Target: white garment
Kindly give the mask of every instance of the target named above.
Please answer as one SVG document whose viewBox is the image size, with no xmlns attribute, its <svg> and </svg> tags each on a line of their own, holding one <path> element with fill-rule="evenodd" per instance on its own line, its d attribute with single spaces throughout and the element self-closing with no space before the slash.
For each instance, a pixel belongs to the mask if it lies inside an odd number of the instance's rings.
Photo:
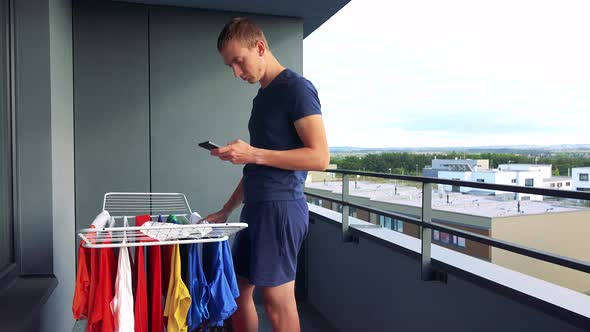
<svg viewBox="0 0 590 332">
<path fill-rule="evenodd" d="M 97 215 L 91 225 L 91 228 L 94 228 L 101 229 L 105 227 L 107 223 L 111 218 L 110 214 L 105 210 L 104 210 L 98 215 Z"/>
<path fill-rule="evenodd" d="M 169 223 L 153 222 L 147 222 L 142 225 L 140 231 L 141 233 L 159 241 L 165 241 L 181 239 L 195 239 L 204 237 L 212 231 L 212 227 L 202 226 L 204 227 L 192 225 L 194 212 L 191 216 L 191 225 L 181 225 Z M 201 224 L 206 222 L 199 221 Z M 200 217 L 197 213 L 196 216 Z"/>
<path fill-rule="evenodd" d="M 196 224 L 201 223 L 202 219 L 203 219 L 198 212 L 192 212 L 192 214 L 190 216 L 190 223 L 192 224 Z"/>
<path fill-rule="evenodd" d="M 132 286 L 132 277 L 131 266 L 127 247 L 121 247 L 119 251 L 118 264 L 115 285 L 115 295 L 110 305 L 115 324 L 115 332 L 130 332 L 134 331 L 134 304 Z M 128 222 L 127 217 L 124 217 L 124 227 L 128 227 Z M 125 232 L 123 243 L 127 241 Z"/>
</svg>

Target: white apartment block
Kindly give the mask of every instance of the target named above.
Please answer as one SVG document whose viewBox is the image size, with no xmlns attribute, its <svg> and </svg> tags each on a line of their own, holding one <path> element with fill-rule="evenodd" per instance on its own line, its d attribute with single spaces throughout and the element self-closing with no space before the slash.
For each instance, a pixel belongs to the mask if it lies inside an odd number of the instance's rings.
<svg viewBox="0 0 590 332">
<path fill-rule="evenodd" d="M 590 167 L 584 167 L 580 168 L 572 168 L 572 178 L 573 186 L 572 190 L 581 191 L 590 191 Z"/>
<path fill-rule="evenodd" d="M 440 171 L 437 177 L 446 179 L 498 184 L 543 188 L 547 187 L 545 180 L 552 178 L 552 165 L 506 164 L 500 164 L 498 169 L 470 172 Z M 456 186 L 443 185 L 438 188 L 447 191 L 467 193 L 486 193 L 495 195 L 510 194 L 509 192 Z M 519 200 L 542 200 L 544 196 L 519 193 L 515 193 L 515 198 Z"/>
</svg>

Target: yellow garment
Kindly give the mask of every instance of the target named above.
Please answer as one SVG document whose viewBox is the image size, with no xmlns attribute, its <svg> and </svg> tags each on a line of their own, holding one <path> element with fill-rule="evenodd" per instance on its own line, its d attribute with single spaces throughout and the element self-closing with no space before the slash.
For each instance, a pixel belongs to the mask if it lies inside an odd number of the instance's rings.
<svg viewBox="0 0 590 332">
<path fill-rule="evenodd" d="M 175 244 L 172 251 L 170 274 L 171 272 L 164 311 L 164 316 L 168 317 L 167 332 L 185 332 L 188 330 L 187 321 L 187 316 L 191 303 L 191 299 L 189 291 L 181 278 L 181 263 L 180 258 L 179 245 Z"/>
</svg>

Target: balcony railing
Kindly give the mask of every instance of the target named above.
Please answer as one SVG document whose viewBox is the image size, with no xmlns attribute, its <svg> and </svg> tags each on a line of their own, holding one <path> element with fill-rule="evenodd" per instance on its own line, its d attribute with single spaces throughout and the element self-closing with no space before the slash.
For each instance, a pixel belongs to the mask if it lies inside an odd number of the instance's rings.
<svg viewBox="0 0 590 332">
<path fill-rule="evenodd" d="M 536 259 L 590 274 L 590 263 L 585 261 L 575 259 L 501 240 L 452 227 L 432 223 L 432 185 L 437 184 L 528 194 L 590 201 L 590 192 L 571 191 L 486 183 L 454 180 L 426 177 L 346 170 L 328 170 L 324 172 L 342 175 L 342 199 L 336 200 L 332 197 L 306 191 L 307 196 L 333 201 L 342 205 L 342 233 L 343 241 L 351 241 L 353 237 L 349 228 L 349 207 L 364 209 L 369 212 L 404 221 L 419 226 L 421 230 L 421 263 L 422 280 L 428 281 L 437 279 L 438 275 L 432 266 L 431 259 L 431 238 L 432 230 L 441 231 L 477 242 Z M 351 175 L 422 183 L 422 195 L 421 218 L 415 218 L 354 203 L 349 200 L 349 181 Z"/>
</svg>

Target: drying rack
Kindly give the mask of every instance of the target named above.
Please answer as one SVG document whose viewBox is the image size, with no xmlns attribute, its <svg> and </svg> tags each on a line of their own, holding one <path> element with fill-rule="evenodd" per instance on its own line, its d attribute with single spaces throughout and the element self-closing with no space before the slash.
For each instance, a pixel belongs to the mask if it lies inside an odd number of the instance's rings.
<svg viewBox="0 0 590 332">
<path fill-rule="evenodd" d="M 83 241 L 83 246 L 89 248 L 107 248 L 181 244 L 227 241 L 229 236 L 247 227 L 247 223 L 223 223 L 185 224 L 161 223 L 156 221 L 160 215 L 165 222 L 169 215 L 173 215 L 188 222 L 192 211 L 184 194 L 178 193 L 146 193 L 113 192 L 104 194 L 103 210 L 108 212 L 113 220 L 116 227 L 92 228 L 86 228 L 78 231 L 78 235 Z M 137 215 L 150 215 L 153 221 L 140 226 L 123 226 L 123 221 L 126 216 L 129 221 L 134 220 Z"/>
</svg>

